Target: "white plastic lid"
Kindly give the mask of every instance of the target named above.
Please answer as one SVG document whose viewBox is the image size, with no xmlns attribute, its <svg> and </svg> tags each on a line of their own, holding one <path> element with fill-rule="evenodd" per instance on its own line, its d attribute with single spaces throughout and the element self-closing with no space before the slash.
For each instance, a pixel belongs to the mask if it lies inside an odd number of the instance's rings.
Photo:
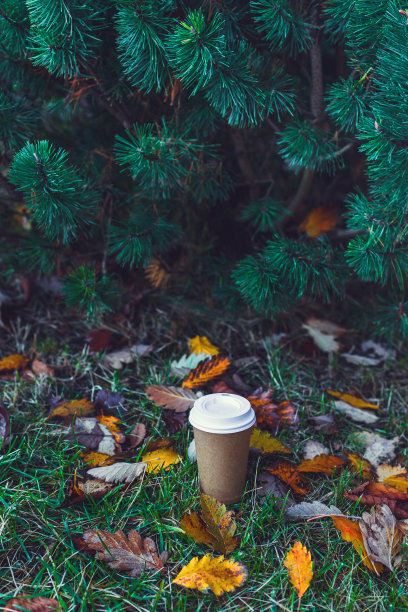
<svg viewBox="0 0 408 612">
<path fill-rule="evenodd" d="M 224 393 L 215 393 L 200 397 L 195 402 L 189 416 L 189 423 L 199 430 L 211 433 L 218 433 L 223 434 L 240 432 L 252 426 L 256 420 L 254 411 L 246 398 L 234 394 Z"/>
</svg>

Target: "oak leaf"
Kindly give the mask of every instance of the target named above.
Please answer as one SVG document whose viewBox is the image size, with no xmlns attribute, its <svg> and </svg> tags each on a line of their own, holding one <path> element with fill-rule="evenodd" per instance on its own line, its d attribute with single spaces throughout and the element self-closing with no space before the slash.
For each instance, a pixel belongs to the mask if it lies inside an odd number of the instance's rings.
<svg viewBox="0 0 408 612">
<path fill-rule="evenodd" d="M 209 533 L 207 526 L 199 514 L 195 512 L 190 512 L 192 513 L 185 514 L 180 521 L 180 526 L 187 535 L 193 538 L 195 542 L 200 543 L 208 544 L 213 546 L 216 542 L 215 537 Z"/>
<path fill-rule="evenodd" d="M 369 481 L 349 492 L 345 492 L 343 496 L 352 501 L 357 502 L 371 506 L 385 504 L 389 506 L 392 512 L 397 518 L 404 519 L 408 518 L 408 494 L 386 484 Z"/>
<path fill-rule="evenodd" d="M 203 518 L 209 532 L 215 539 L 214 548 L 218 551 L 225 555 L 229 554 L 238 546 L 238 540 L 234 536 L 237 527 L 236 525 L 233 511 L 227 511 L 225 505 L 209 495 L 201 494 L 200 500 Z"/>
<path fill-rule="evenodd" d="M 58 417 L 64 419 L 72 420 L 72 417 L 77 415 L 83 417 L 91 416 L 94 412 L 94 403 L 85 398 L 81 398 L 63 402 L 56 406 L 49 414 L 47 418 L 49 419 Z"/>
<path fill-rule="evenodd" d="M 107 561 L 110 567 L 120 570 L 124 570 L 132 577 L 137 577 L 145 570 L 158 570 L 163 568 L 165 555 L 164 554 L 158 555 L 155 543 L 151 538 L 147 537 L 143 539 L 136 530 L 130 530 L 127 538 L 121 529 L 113 533 L 99 530 L 90 530 L 83 533 L 82 538 L 86 550 L 96 552 L 99 559 Z"/>
<path fill-rule="evenodd" d="M 172 386 L 168 387 L 161 385 L 150 385 L 145 390 L 147 397 L 158 406 L 167 408 L 176 412 L 184 412 L 192 407 L 197 397 L 195 393 L 189 389 Z"/>
<path fill-rule="evenodd" d="M 146 463 L 142 462 L 134 463 L 118 462 L 111 465 L 93 468 L 88 470 L 88 474 L 98 479 L 108 483 L 130 483 L 137 479 L 139 476 L 143 475 L 146 469 Z"/>
<path fill-rule="evenodd" d="M 231 363 L 230 359 L 227 357 L 216 356 L 200 362 L 197 367 L 190 371 L 187 377 L 182 384 L 182 388 L 195 388 L 200 387 L 220 376 L 226 372 Z"/>
<path fill-rule="evenodd" d="M 247 570 L 245 566 L 240 563 L 225 559 L 223 556 L 219 557 L 212 557 L 209 553 L 200 559 L 195 557 L 185 566 L 182 569 L 172 582 L 187 588 L 196 589 L 200 591 L 206 591 L 209 587 L 217 597 L 224 593 L 233 591 L 244 583 L 247 577 Z"/>
<path fill-rule="evenodd" d="M 210 355 L 214 355 L 215 356 L 219 354 L 219 349 L 210 342 L 206 336 L 197 336 L 189 340 L 190 353 L 194 353 L 199 354 L 204 352 Z"/>
<path fill-rule="evenodd" d="M 163 448 L 152 451 L 145 453 L 141 459 L 142 462 L 146 463 L 146 470 L 148 473 L 152 473 L 160 471 L 162 469 L 166 471 L 173 465 L 178 463 L 182 460 L 180 456 L 173 448 Z"/>
<path fill-rule="evenodd" d="M 331 517 L 335 526 L 340 532 L 343 539 L 344 540 L 351 543 L 357 552 L 360 554 L 363 564 L 375 573 L 380 573 L 383 569 L 381 565 L 377 564 L 373 564 L 368 556 L 363 537 L 359 523 L 343 516 L 336 516 L 332 515 Z"/>
<path fill-rule="evenodd" d="M 371 403 L 347 393 L 344 393 L 336 391 L 328 390 L 327 388 L 327 393 L 343 401 L 356 408 L 364 409 L 365 408 L 369 408 L 375 410 L 379 409 L 378 405 Z"/>
<path fill-rule="evenodd" d="M 398 522 L 387 505 L 385 504 L 376 506 L 371 514 L 363 511 L 362 518 L 359 522 L 360 528 L 363 536 L 365 548 L 369 557 L 373 564 L 380 563 L 393 572 L 393 561 L 400 549 L 402 540 L 404 536 L 398 528 Z"/>
<path fill-rule="evenodd" d="M 57 600 L 41 597 L 36 597 L 32 598 L 23 595 L 19 597 L 10 599 L 5 603 L 5 607 L 3 608 L 3 612 L 60 612 L 62 609 Z"/>
<path fill-rule="evenodd" d="M 337 221 L 336 213 L 333 208 L 326 206 L 318 206 L 310 211 L 306 217 L 299 226 L 299 230 L 306 233 L 311 238 L 315 238 L 333 229 Z"/>
<path fill-rule="evenodd" d="M 250 447 L 259 451 L 263 454 L 274 453 L 291 454 L 291 451 L 282 443 L 276 438 L 275 438 L 268 433 L 259 429 L 255 428 L 251 431 L 250 443 Z"/>
<path fill-rule="evenodd" d="M 297 592 L 299 598 L 303 598 L 302 597 L 309 587 L 313 576 L 313 564 L 311 558 L 311 554 L 306 547 L 302 545 L 300 541 L 296 541 L 292 547 L 288 552 L 283 562 L 288 571 L 288 575 L 291 583 Z"/>
<path fill-rule="evenodd" d="M 114 458 L 109 455 L 100 453 L 93 451 L 86 451 L 79 454 L 88 468 L 92 467 L 96 467 L 104 465 L 108 465 L 114 463 Z"/>
<path fill-rule="evenodd" d="M 0 373 L 13 371 L 22 369 L 26 367 L 29 362 L 29 359 L 20 354 L 14 354 L 7 356 L 0 360 Z"/>
<path fill-rule="evenodd" d="M 307 484 L 303 481 L 301 476 L 296 466 L 293 465 L 286 461 L 280 461 L 265 469 L 266 471 L 276 476 L 285 483 L 289 485 L 293 490 L 295 492 L 301 495 L 306 495 L 309 491 Z"/>
<path fill-rule="evenodd" d="M 335 470 L 345 465 L 346 461 L 338 457 L 331 455 L 327 455 L 323 453 L 323 454 L 315 456 L 313 459 L 309 459 L 303 460 L 297 468 L 298 472 L 317 473 L 323 473 L 331 475 Z"/>
<path fill-rule="evenodd" d="M 358 455 L 352 453 L 348 453 L 347 456 L 350 462 L 350 470 L 354 473 L 356 473 L 362 477 L 367 480 L 373 480 L 374 468 L 369 461 Z"/>
</svg>

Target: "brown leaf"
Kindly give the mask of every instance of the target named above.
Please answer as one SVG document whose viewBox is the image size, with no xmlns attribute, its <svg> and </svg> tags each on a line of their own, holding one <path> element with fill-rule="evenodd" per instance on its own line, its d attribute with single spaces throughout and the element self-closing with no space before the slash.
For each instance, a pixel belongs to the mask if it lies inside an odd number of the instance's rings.
<svg viewBox="0 0 408 612">
<path fill-rule="evenodd" d="M 168 387 L 161 385 L 149 385 L 145 391 L 149 399 L 152 401 L 158 406 L 173 410 L 176 412 L 183 412 L 192 407 L 197 397 L 195 393 L 187 389 L 172 386 Z"/>
<path fill-rule="evenodd" d="M 349 500 L 372 506 L 384 504 L 388 505 L 392 512 L 397 518 L 404 519 L 408 518 L 408 494 L 398 490 L 385 484 L 369 481 L 349 492 L 345 492 L 344 495 Z"/>
<path fill-rule="evenodd" d="M 187 377 L 182 383 L 182 387 L 191 389 L 204 386 L 204 385 L 225 373 L 229 367 L 231 363 L 228 357 L 216 356 L 210 359 L 206 359 L 200 362 L 197 367 L 190 371 Z"/>
<path fill-rule="evenodd" d="M 67 489 L 64 502 L 60 506 L 61 508 L 78 503 L 89 501 L 91 498 L 95 501 L 99 500 L 106 496 L 113 488 L 113 485 L 98 479 L 93 479 L 84 477 L 81 475 L 75 474 Z"/>
<path fill-rule="evenodd" d="M 190 512 L 192 513 L 185 514 L 180 521 L 180 526 L 185 532 L 189 536 L 193 538 L 195 542 L 200 543 L 208 544 L 212 546 L 216 545 L 216 538 L 211 534 L 209 532 L 206 524 L 198 513 L 194 512 Z"/>
<path fill-rule="evenodd" d="M 7 601 L 3 610 L 3 612 L 58 612 L 62 610 L 57 600 L 41 597 L 36 597 L 32 598 L 23 595 L 23 596 L 17 598 L 13 598 Z"/>
<path fill-rule="evenodd" d="M 229 554 L 238 546 L 238 540 L 234 536 L 237 527 L 236 525 L 233 511 L 227 511 L 226 506 L 209 495 L 201 494 L 200 501 L 204 520 L 209 532 L 215 539 L 214 548 L 218 551 L 225 555 Z"/>
<path fill-rule="evenodd" d="M 259 475 L 258 480 L 260 486 L 258 492 L 261 498 L 272 499 L 280 510 L 285 506 L 285 510 L 297 504 L 294 499 L 290 494 L 289 490 L 282 481 L 270 473 L 264 471 Z"/>
<path fill-rule="evenodd" d="M 3 402 L 0 397 L 0 451 L 8 438 L 10 433 L 10 427 L 9 414 L 5 407 Z"/>
<path fill-rule="evenodd" d="M 330 435 L 334 435 L 338 433 L 338 429 L 337 424 L 332 414 L 328 413 L 316 416 L 309 419 L 316 431 L 319 431 L 326 434 Z"/>
<path fill-rule="evenodd" d="M 373 565 L 366 550 L 363 537 L 359 523 L 343 516 L 338 516 L 332 515 L 331 517 L 335 526 L 340 532 L 344 540 L 351 543 L 357 552 L 360 554 L 363 564 L 375 573 L 379 573 L 383 570 L 383 566 L 379 564 Z"/>
<path fill-rule="evenodd" d="M 162 417 L 166 427 L 169 433 L 173 435 L 185 427 L 187 423 L 187 416 L 185 412 L 175 412 L 172 410 L 162 410 Z"/>
<path fill-rule="evenodd" d="M 86 340 L 89 345 L 89 349 L 91 353 L 98 353 L 106 350 L 110 348 L 112 344 L 113 335 L 111 330 L 106 329 L 96 329 L 92 330 Z"/>
<path fill-rule="evenodd" d="M 307 484 L 303 481 L 301 476 L 296 466 L 293 465 L 286 461 L 280 461 L 265 469 L 266 471 L 276 476 L 285 483 L 289 485 L 295 492 L 301 495 L 306 495 L 309 491 Z"/>
<path fill-rule="evenodd" d="M 306 217 L 299 226 L 299 230 L 306 233 L 311 238 L 315 238 L 333 229 L 337 221 L 336 211 L 332 208 L 327 206 L 318 206 L 310 211 Z"/>
<path fill-rule="evenodd" d="M 380 563 L 393 572 L 393 560 L 400 549 L 403 535 L 397 526 L 397 522 L 388 505 L 384 504 L 375 507 L 372 514 L 363 511 L 362 518 L 359 522 L 360 528 L 363 535 L 365 548 L 370 559 L 373 563 Z"/>
<path fill-rule="evenodd" d="M 159 438 L 155 440 L 152 439 L 148 440 L 148 443 L 144 450 L 145 452 L 149 452 L 154 451 L 161 448 L 167 448 L 171 447 L 174 442 L 173 438 L 168 437 L 166 438 Z"/>
<path fill-rule="evenodd" d="M 299 472 L 316 473 L 323 473 L 331 475 L 335 470 L 345 465 L 346 461 L 338 457 L 331 455 L 322 454 L 317 456 L 312 459 L 303 460 L 297 469 Z"/>
<path fill-rule="evenodd" d="M 41 361 L 36 358 L 34 358 L 31 364 L 31 371 L 37 376 L 43 375 L 50 378 L 54 378 L 55 377 L 55 373 L 53 369 L 45 363 Z"/>
<path fill-rule="evenodd" d="M 135 448 L 141 444 L 146 436 L 147 432 L 146 427 L 143 423 L 139 422 L 136 424 L 128 435 L 129 446 L 130 450 Z"/>
<path fill-rule="evenodd" d="M 8 356 L 7 356 L 0 360 L 0 373 L 5 373 L 17 370 L 20 370 L 26 367 L 29 362 L 29 359 L 20 354 L 13 354 Z"/>
<path fill-rule="evenodd" d="M 211 389 L 213 393 L 225 393 L 241 395 L 239 393 L 227 385 L 225 381 L 222 379 L 217 382 L 213 385 L 212 385 Z"/>
<path fill-rule="evenodd" d="M 219 557 L 212 557 L 209 553 L 200 559 L 196 556 L 185 566 L 182 569 L 173 581 L 173 583 L 189 588 L 205 591 L 210 588 L 217 597 L 224 593 L 233 591 L 245 582 L 248 573 L 246 567 L 240 563 L 225 559 L 223 556 Z"/>
<path fill-rule="evenodd" d="M 377 475 L 378 481 L 393 487 L 404 492 L 408 492 L 408 487 L 407 472 L 406 468 L 399 465 L 393 466 L 386 464 L 381 464 L 377 469 Z"/>
<path fill-rule="evenodd" d="M 151 538 L 147 537 L 143 539 L 136 530 L 131 530 L 127 538 L 121 529 L 113 533 L 99 530 L 91 530 L 84 532 L 82 538 L 89 550 L 96 552 L 99 559 L 107 561 L 111 568 L 125 571 L 132 577 L 137 577 L 145 570 L 158 570 L 164 567 L 163 556 L 158 555 L 155 543 Z"/>
<path fill-rule="evenodd" d="M 292 547 L 288 552 L 283 563 L 288 570 L 289 578 L 297 593 L 299 598 L 303 598 L 302 597 L 309 587 L 313 576 L 311 554 L 306 547 L 302 545 L 300 541 L 296 541 Z"/>
</svg>

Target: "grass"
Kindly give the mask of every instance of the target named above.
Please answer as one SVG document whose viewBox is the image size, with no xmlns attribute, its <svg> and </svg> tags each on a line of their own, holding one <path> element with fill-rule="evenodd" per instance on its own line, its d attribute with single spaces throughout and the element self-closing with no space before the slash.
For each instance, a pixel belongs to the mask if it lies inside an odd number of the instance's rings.
<svg viewBox="0 0 408 612">
<path fill-rule="evenodd" d="M 338 415 L 340 432 L 335 438 L 319 434 L 308 424 L 307 418 L 330 410 L 331 403 L 323 391 L 328 388 L 351 392 L 358 390 L 367 397 L 378 398 L 384 411 L 376 431 L 390 437 L 400 434 L 399 461 L 406 460 L 408 378 L 405 358 L 389 367 L 355 368 L 338 359 L 330 364 L 325 354 L 307 360 L 292 348 L 303 333 L 295 330 L 286 344 L 277 348 L 265 340 L 267 323 L 255 319 L 225 322 L 161 311 L 141 316 L 137 325 L 125 320 L 112 323 L 112 328 L 121 334 L 123 344 L 155 341 L 153 353 L 115 373 L 102 366 L 101 355 L 93 356 L 83 347 L 88 325 L 65 312 L 45 312 L 40 306 L 2 332 L 2 353 L 34 354 L 56 368 L 56 379 L 0 381 L 3 400 L 11 415 L 12 441 L 0 461 L 0 604 L 23 593 L 32 596 L 56 597 L 65 611 L 87 611 L 296 610 L 298 603 L 282 562 L 290 546 L 298 539 L 311 551 L 314 564 L 314 578 L 300 605 L 302 610 L 381 612 L 408 609 L 407 579 L 404 565 L 393 573 L 385 572 L 380 578 L 366 570 L 351 544 L 344 542 L 330 519 L 289 523 L 272 500 L 263 503 L 257 492 L 256 477 L 270 459 L 251 457 L 246 491 L 241 503 L 232 507 L 240 513 L 238 521 L 241 544 L 231 556 L 247 566 L 249 573 L 245 586 L 218 599 L 211 592 L 200 593 L 171 584 L 174 577 L 192 557 L 205 555 L 209 549 L 188 539 L 179 528 L 179 520 L 187 510 L 199 508 L 199 493 L 196 464 L 188 461 L 186 450 L 193 433 L 187 428 L 174 437 L 175 445 L 185 460 L 168 471 L 149 475 L 123 493 L 115 489 L 101 501 L 60 508 L 67 482 L 82 464 L 79 455 L 81 448 L 58 433 L 59 425 L 46 420 L 48 397 L 57 393 L 66 398 L 93 397 L 100 387 L 121 391 L 130 407 L 122 423 L 127 433 L 138 420 L 146 424 L 149 435 L 155 438 L 168 436 L 161 418 L 161 410 L 148 402 L 142 390 L 149 383 L 178 384 L 170 372 L 170 362 L 186 352 L 186 339 L 199 332 L 225 348 L 234 359 L 256 355 L 258 360 L 237 370 L 251 386 L 273 387 L 277 398 L 292 400 L 302 420 L 298 429 L 278 431 L 278 437 L 293 450 L 293 460 L 301 460 L 303 443 L 310 438 L 321 441 L 337 456 L 345 449 L 357 450 L 352 434 L 362 428 Z M 145 572 L 141 578 L 135 580 L 76 550 L 71 539 L 90 527 L 112 531 L 136 529 L 154 539 L 160 552 L 167 549 L 169 557 L 163 574 Z M 309 478 L 313 490 L 306 500 L 320 499 L 354 515 L 364 510 L 343 498 L 343 492 L 355 486 L 357 478 L 346 469 L 334 477 L 318 475 Z"/>
</svg>

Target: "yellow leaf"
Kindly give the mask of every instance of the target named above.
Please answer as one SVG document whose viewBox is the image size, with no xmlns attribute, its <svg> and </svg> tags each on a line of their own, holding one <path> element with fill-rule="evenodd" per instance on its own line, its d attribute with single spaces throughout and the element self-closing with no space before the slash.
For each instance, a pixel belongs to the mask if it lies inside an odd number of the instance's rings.
<svg viewBox="0 0 408 612">
<path fill-rule="evenodd" d="M 57 417 L 64 418 L 71 417 L 77 415 L 83 417 L 89 416 L 93 414 L 94 410 L 94 403 L 84 398 L 77 400 L 77 399 L 65 402 L 56 407 L 48 416 L 47 418 L 52 418 Z"/>
<path fill-rule="evenodd" d="M 199 354 L 203 352 L 207 353 L 211 355 L 215 356 L 219 354 L 219 349 L 210 342 L 206 336 L 197 336 L 189 340 L 190 353 L 195 353 Z"/>
<path fill-rule="evenodd" d="M 196 589 L 200 591 L 206 591 L 209 587 L 217 597 L 224 593 L 233 591 L 244 583 L 248 573 L 246 567 L 240 563 L 225 559 L 223 556 L 212 558 L 209 553 L 200 559 L 195 557 L 185 566 L 182 569 L 172 582 L 187 588 Z"/>
<path fill-rule="evenodd" d="M 391 466 L 387 464 L 381 464 L 377 469 L 377 475 L 378 481 L 393 487 L 399 490 L 404 492 L 408 492 L 408 481 L 406 478 L 407 472 L 406 468 L 399 465 L 395 466 Z"/>
<path fill-rule="evenodd" d="M 301 543 L 300 541 L 296 541 L 285 557 L 284 564 L 288 571 L 289 578 L 300 599 L 310 586 L 311 580 L 313 576 L 311 554 Z"/>
<path fill-rule="evenodd" d="M 275 438 L 265 431 L 262 431 L 255 427 L 252 431 L 250 439 L 250 447 L 260 450 L 262 454 L 271 453 L 276 453 L 291 454 L 290 450 L 276 438 Z"/>
<path fill-rule="evenodd" d="M 187 535 L 193 538 L 195 542 L 199 543 L 203 543 L 213 545 L 215 544 L 216 540 L 209 532 L 206 525 L 200 516 L 196 512 L 192 512 L 183 516 L 180 522 L 180 526 L 184 531 Z"/>
<path fill-rule="evenodd" d="M 335 526 L 340 532 L 343 539 L 344 540 L 351 543 L 355 549 L 360 555 L 364 565 L 374 572 L 381 572 L 383 568 L 382 564 L 375 563 L 375 567 L 369 558 L 364 544 L 363 535 L 361 531 L 359 523 L 345 517 L 332 515 L 331 517 Z"/>
<path fill-rule="evenodd" d="M 0 360 L 0 372 L 4 372 L 8 371 L 17 370 L 24 368 L 28 363 L 29 359 L 20 354 L 13 354 L 8 356 L 7 356 Z"/>
<path fill-rule="evenodd" d="M 347 393 L 343 393 L 331 390 L 327 390 L 327 393 L 349 404 L 354 407 L 363 409 L 366 408 L 377 410 L 379 409 L 378 405 L 370 403 L 362 399 Z"/>
<path fill-rule="evenodd" d="M 86 465 L 87 468 L 89 468 L 109 465 L 115 462 L 114 458 L 108 455 L 88 450 L 80 453 L 80 455 Z"/>
<path fill-rule="evenodd" d="M 336 225 L 336 214 L 333 208 L 325 206 L 320 206 L 310 211 L 299 227 L 299 230 L 305 232 L 309 237 L 314 238 L 320 236 L 320 235 L 329 231 Z"/>
<path fill-rule="evenodd" d="M 190 371 L 187 377 L 182 384 L 182 388 L 194 388 L 202 386 L 225 373 L 229 367 L 231 363 L 228 357 L 215 356 L 210 359 L 206 359 L 200 362 L 197 367 Z"/>
<path fill-rule="evenodd" d="M 366 480 L 373 480 L 373 474 L 374 468 L 369 461 L 363 458 L 356 454 L 351 453 L 347 453 L 347 456 L 350 462 L 350 468 L 352 472 L 357 473 Z"/>
<path fill-rule="evenodd" d="M 161 448 L 147 453 L 141 458 L 141 462 L 147 463 L 146 471 L 149 473 L 157 472 L 161 469 L 168 470 L 171 466 L 180 462 L 181 458 L 179 454 L 172 448 Z"/>
<path fill-rule="evenodd" d="M 208 495 L 200 494 L 200 501 L 205 523 L 209 532 L 215 539 L 214 548 L 223 554 L 229 554 L 238 546 L 238 540 L 234 536 L 236 529 L 236 525 L 233 511 L 227 511 L 226 506 L 214 498 Z"/>
</svg>

